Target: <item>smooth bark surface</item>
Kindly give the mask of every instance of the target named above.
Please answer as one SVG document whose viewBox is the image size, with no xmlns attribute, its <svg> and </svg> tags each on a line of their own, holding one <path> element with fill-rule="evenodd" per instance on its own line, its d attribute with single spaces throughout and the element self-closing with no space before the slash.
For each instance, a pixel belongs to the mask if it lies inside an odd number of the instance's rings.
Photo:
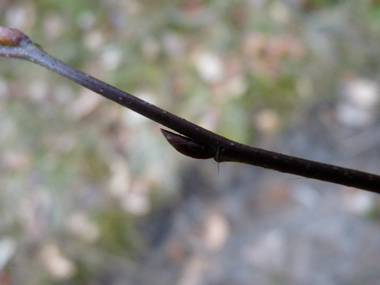
<svg viewBox="0 0 380 285">
<path fill-rule="evenodd" d="M 23 59 L 38 64 L 75 82 L 117 103 L 183 135 L 178 135 L 167 131 L 163 131 L 164 136 L 172 146 L 182 154 L 195 158 L 202 159 L 213 158 L 218 162 L 238 162 L 275 170 L 282 172 L 353 187 L 374 192 L 380 194 L 380 176 L 359 171 L 312 161 L 286 155 L 244 145 L 221 136 L 155 106 L 128 93 L 124 92 L 70 66 L 49 55 L 33 42 L 24 34 L 19 31 L 0 25 L 0 56 Z"/>
</svg>

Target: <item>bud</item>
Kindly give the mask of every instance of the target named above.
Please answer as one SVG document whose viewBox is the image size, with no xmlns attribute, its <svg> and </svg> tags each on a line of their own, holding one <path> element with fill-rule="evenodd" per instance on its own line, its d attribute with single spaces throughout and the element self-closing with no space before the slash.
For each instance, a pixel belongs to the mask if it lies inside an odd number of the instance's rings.
<svg viewBox="0 0 380 285">
<path fill-rule="evenodd" d="M 20 46 L 27 43 L 31 41 L 28 36 L 27 36 L 21 32 L 19 30 L 0 25 L 0 45 L 7 46 Z"/>
<path fill-rule="evenodd" d="M 211 148 L 207 146 L 198 143 L 189 138 L 161 129 L 163 134 L 167 140 L 176 150 L 184 155 L 197 159 L 207 159 L 215 157 L 215 151 Z"/>
</svg>

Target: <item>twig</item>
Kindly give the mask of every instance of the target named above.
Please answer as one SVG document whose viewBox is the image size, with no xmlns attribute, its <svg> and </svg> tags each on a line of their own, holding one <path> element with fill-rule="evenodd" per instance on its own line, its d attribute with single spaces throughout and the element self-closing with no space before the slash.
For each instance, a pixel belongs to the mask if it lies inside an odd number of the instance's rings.
<svg viewBox="0 0 380 285">
<path fill-rule="evenodd" d="M 244 145 L 221 136 L 155 106 L 132 95 L 107 84 L 80 71 L 62 62 L 48 54 L 30 40 L 28 36 L 15 29 L 0 26 L 0 56 L 26 60 L 40 65 L 69 79 L 123 106 L 171 129 L 183 135 L 176 134 L 163 130 L 164 136 L 175 149 L 183 154 L 194 158 L 203 159 L 213 158 L 218 162 L 239 162 L 315 179 L 353 187 L 374 192 L 380 194 L 380 176 L 359 171 L 290 156 Z"/>
</svg>

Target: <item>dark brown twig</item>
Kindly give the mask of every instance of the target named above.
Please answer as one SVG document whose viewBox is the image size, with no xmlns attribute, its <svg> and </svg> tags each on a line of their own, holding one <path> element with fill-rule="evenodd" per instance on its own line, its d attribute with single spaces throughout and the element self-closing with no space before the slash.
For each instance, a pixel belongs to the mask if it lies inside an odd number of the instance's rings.
<svg viewBox="0 0 380 285">
<path fill-rule="evenodd" d="M 306 177 L 371 191 L 380 194 L 380 176 L 359 171 L 303 159 L 252 147 L 235 142 L 205 129 L 173 114 L 161 109 L 130 94 L 122 91 L 82 72 L 62 62 L 43 51 L 39 46 L 35 44 L 24 34 L 19 31 L 0 25 L 0 56 L 22 59 L 38 64 L 71 80 L 117 103 L 169 128 L 183 135 L 178 135 L 167 131 L 163 131 L 164 136 L 173 147 L 183 154 L 194 158 L 203 159 L 213 158 L 218 162 L 238 162 L 257 166 Z"/>
</svg>

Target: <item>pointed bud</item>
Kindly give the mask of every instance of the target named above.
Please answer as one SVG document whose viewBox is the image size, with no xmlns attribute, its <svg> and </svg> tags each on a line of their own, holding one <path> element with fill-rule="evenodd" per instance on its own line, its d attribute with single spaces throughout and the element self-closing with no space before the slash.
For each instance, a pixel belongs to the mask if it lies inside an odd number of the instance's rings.
<svg viewBox="0 0 380 285">
<path fill-rule="evenodd" d="M 21 32 L 19 30 L 0 25 L 0 45 L 7 46 L 20 46 L 31 41 L 28 36 L 27 36 Z"/>
<path fill-rule="evenodd" d="M 176 150 L 184 155 L 197 159 L 207 159 L 215 157 L 215 151 L 207 146 L 202 145 L 194 141 L 189 138 L 161 129 L 163 134 L 167 140 Z"/>
</svg>

